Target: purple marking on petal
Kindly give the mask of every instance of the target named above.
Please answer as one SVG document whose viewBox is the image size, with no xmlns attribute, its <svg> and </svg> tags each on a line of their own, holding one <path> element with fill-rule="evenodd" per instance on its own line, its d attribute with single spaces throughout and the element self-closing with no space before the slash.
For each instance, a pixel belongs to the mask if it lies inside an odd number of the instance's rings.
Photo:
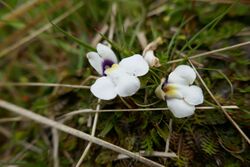
<svg viewBox="0 0 250 167">
<path fill-rule="evenodd" d="M 107 59 L 103 61 L 102 64 L 102 75 L 105 76 L 107 75 L 104 73 L 106 69 L 111 67 L 114 63 L 112 60 L 109 60 Z"/>
<path fill-rule="evenodd" d="M 168 80 L 166 78 L 161 87 L 162 91 L 164 87 L 164 86 L 168 84 Z"/>
</svg>

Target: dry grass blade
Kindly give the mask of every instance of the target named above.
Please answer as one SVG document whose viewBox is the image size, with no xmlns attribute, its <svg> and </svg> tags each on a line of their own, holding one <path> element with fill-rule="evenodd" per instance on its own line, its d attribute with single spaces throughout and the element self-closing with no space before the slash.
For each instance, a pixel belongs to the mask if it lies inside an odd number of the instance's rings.
<svg viewBox="0 0 250 167">
<path fill-rule="evenodd" d="M 66 114 L 61 117 L 67 117 L 79 114 L 89 113 L 102 112 L 132 112 L 149 111 L 164 111 L 169 110 L 169 109 L 165 107 L 166 108 L 148 108 L 132 109 L 108 109 L 100 110 L 86 109 L 78 110 L 69 112 Z M 199 106 L 201 107 L 196 107 L 196 109 L 201 110 L 210 110 L 215 109 L 218 107 L 204 106 Z M 230 106 L 221 106 L 222 108 L 229 109 L 239 109 L 239 107 L 234 105 Z"/>
<path fill-rule="evenodd" d="M 164 167 L 164 166 L 158 163 L 141 156 L 118 146 L 105 141 L 90 135 L 83 132 L 70 127 L 40 115 L 32 112 L 32 111 L 25 109 L 10 103 L 3 100 L 0 100 L 0 107 L 10 111 L 17 114 L 28 118 L 39 123 L 52 127 L 72 135 L 88 141 L 104 147 L 112 150 L 119 153 L 124 154 L 147 165 L 153 167 Z"/>
<path fill-rule="evenodd" d="M 211 54 L 220 52 L 233 49 L 247 45 L 249 45 L 250 43 L 250 41 L 246 41 L 248 42 L 245 42 L 234 45 L 222 48 L 210 51 L 203 53 L 198 54 L 193 56 L 190 56 L 189 59 L 194 59 L 199 57 L 206 56 Z M 184 60 L 186 59 L 183 58 L 179 58 L 181 59 L 171 60 L 173 61 L 168 61 L 167 64 L 171 64 L 183 61 Z"/>
<path fill-rule="evenodd" d="M 6 82 L 8 83 L 0 83 L 0 86 L 32 86 L 47 87 L 61 87 L 76 88 L 83 89 L 87 89 L 91 88 L 89 86 L 79 85 L 64 84 L 54 83 L 42 83 L 36 82 L 20 83 L 10 83 Z"/>
<path fill-rule="evenodd" d="M 29 35 L 23 38 L 16 43 L 4 49 L 0 52 L 0 57 L 1 57 L 16 49 L 26 43 L 37 37 L 37 36 L 51 28 L 53 25 L 51 23 L 47 23 L 47 24 L 37 30 L 33 32 Z M 71 14 L 73 13 L 78 9 L 83 6 L 83 2 L 79 2 L 79 3 L 75 5 L 69 9 L 63 14 L 56 18 L 57 19 L 52 20 L 53 23 L 56 24 L 58 23 L 67 17 Z"/>
<path fill-rule="evenodd" d="M 105 34 L 108 30 L 109 26 L 107 24 L 103 25 L 103 26 L 99 32 L 97 35 L 96 33 L 96 35 L 91 42 L 91 45 L 94 46 L 95 46 L 101 41 L 102 37 L 100 34 Z"/>
<path fill-rule="evenodd" d="M 164 152 L 154 151 L 151 153 L 149 153 L 145 151 L 139 151 L 141 152 L 137 153 L 138 155 L 150 157 L 155 157 L 170 158 L 175 158 L 178 156 L 174 153 L 170 153 Z M 131 158 L 129 157 L 128 156 L 123 154 L 119 154 L 117 158 L 118 161 L 118 159 L 122 159 Z"/>
<path fill-rule="evenodd" d="M 58 156 L 59 150 L 59 137 L 58 130 L 56 128 L 52 128 L 53 144 L 53 157 L 54 163 L 53 167 L 58 167 L 60 166 L 59 159 L 59 154 Z"/>
<path fill-rule="evenodd" d="M 170 141 L 172 130 L 172 124 L 173 122 L 171 118 L 169 121 L 169 135 L 166 141 L 165 152 L 167 153 L 169 150 Z"/>
<path fill-rule="evenodd" d="M 231 4 L 236 3 L 240 2 L 238 3 L 250 4 L 249 0 L 193 0 L 196 1 L 201 2 L 216 3 Z"/>
<path fill-rule="evenodd" d="M 12 117 L 10 118 L 2 118 L 0 119 L 0 123 L 5 123 L 12 122 L 21 121 L 22 119 L 22 117 Z"/>
</svg>

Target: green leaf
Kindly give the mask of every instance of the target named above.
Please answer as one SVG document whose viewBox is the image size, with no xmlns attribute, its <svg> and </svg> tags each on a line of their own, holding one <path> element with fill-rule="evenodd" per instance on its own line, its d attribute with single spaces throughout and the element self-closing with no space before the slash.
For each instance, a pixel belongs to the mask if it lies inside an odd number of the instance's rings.
<svg viewBox="0 0 250 167">
<path fill-rule="evenodd" d="M 117 153 L 114 152 L 109 150 L 105 150 L 103 151 L 96 157 L 95 162 L 99 164 L 106 164 L 113 161 L 117 156 Z"/>
<path fill-rule="evenodd" d="M 239 88 L 239 91 L 242 93 L 249 93 L 250 91 L 250 86 L 247 87 L 243 89 Z"/>
<path fill-rule="evenodd" d="M 161 128 L 158 126 L 156 126 L 157 134 L 158 132 L 159 136 L 165 140 L 167 140 L 167 139 L 169 135 L 169 130 L 167 126 L 165 126 L 162 128 Z"/>
<path fill-rule="evenodd" d="M 112 121 L 108 121 L 110 122 L 107 122 L 102 130 L 99 134 L 98 136 L 101 137 L 105 137 L 110 131 L 114 126 Z"/>
</svg>

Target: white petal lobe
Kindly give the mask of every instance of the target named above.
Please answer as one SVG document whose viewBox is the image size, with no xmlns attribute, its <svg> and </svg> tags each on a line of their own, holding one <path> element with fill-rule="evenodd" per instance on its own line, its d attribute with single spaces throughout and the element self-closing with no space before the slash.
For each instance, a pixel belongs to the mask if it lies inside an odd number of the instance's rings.
<svg viewBox="0 0 250 167">
<path fill-rule="evenodd" d="M 112 81 L 111 81 L 109 77 L 102 77 L 98 79 L 97 78 L 96 82 L 92 85 L 90 89 L 93 94 L 97 97 L 103 100 L 107 100 L 114 99 L 117 95 L 117 94 L 115 90 L 115 86 Z"/>
<path fill-rule="evenodd" d="M 106 60 L 106 59 L 109 60 L 114 61 L 112 62 L 116 63 L 118 62 L 117 58 L 115 54 L 112 50 L 113 49 L 111 49 L 107 46 L 100 43 L 98 43 L 96 48 L 98 53 L 102 58 Z"/>
<path fill-rule="evenodd" d="M 198 105 L 203 103 L 204 99 L 202 89 L 200 87 L 193 85 L 192 86 L 188 86 L 184 88 L 183 89 L 182 91 L 184 96 L 184 100 L 191 105 Z"/>
<path fill-rule="evenodd" d="M 194 106 L 187 104 L 184 100 L 178 99 L 168 99 L 167 102 L 168 107 L 171 112 L 172 112 L 174 116 L 178 118 L 182 118 L 190 116 L 193 114 L 194 114 L 195 108 Z"/>
<path fill-rule="evenodd" d="M 168 82 L 171 83 L 177 83 L 187 85 L 189 85 L 193 83 L 196 77 L 196 73 L 195 72 L 190 66 L 184 65 L 180 65 L 172 72 L 171 72 L 168 78 Z"/>
<path fill-rule="evenodd" d="M 121 68 L 122 68 L 129 74 L 136 76 L 142 76 L 146 74 L 148 72 L 149 68 L 148 64 L 147 63 L 143 58 L 141 55 L 137 54 L 135 55 L 134 55 L 130 57 L 122 59 L 122 60 L 119 64 Z"/>
<path fill-rule="evenodd" d="M 119 96 L 124 97 L 131 96 L 133 95 L 139 90 L 140 86 L 140 82 L 138 78 L 134 76 L 126 75 L 124 75 L 119 78 L 119 79 L 116 83 L 116 92 L 117 92 Z"/>
<path fill-rule="evenodd" d="M 102 75 L 102 65 L 103 59 L 95 52 L 88 52 L 87 55 L 88 60 L 92 67 L 101 75 Z"/>
</svg>

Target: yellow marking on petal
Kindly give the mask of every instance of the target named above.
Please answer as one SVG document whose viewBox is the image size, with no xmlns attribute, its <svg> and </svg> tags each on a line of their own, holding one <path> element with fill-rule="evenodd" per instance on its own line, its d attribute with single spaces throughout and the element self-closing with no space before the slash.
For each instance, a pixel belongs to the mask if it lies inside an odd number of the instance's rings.
<svg viewBox="0 0 250 167">
<path fill-rule="evenodd" d="M 118 69 L 119 67 L 119 65 L 117 64 L 113 64 L 109 69 L 108 67 L 105 71 L 105 75 L 106 73 L 107 75 L 112 73 L 114 71 Z"/>
<path fill-rule="evenodd" d="M 177 87 L 173 85 L 167 84 L 162 87 L 164 88 L 162 88 L 167 97 L 174 97 L 178 96 Z"/>
</svg>

